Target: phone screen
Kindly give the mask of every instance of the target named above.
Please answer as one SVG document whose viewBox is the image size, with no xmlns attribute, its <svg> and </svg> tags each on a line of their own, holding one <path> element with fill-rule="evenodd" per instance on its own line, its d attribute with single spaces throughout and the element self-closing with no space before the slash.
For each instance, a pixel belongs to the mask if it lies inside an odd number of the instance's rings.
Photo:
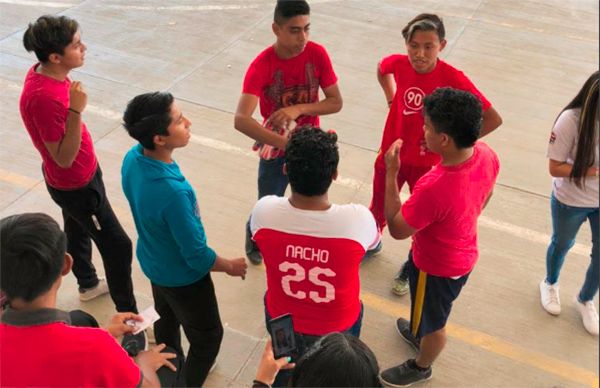
<svg viewBox="0 0 600 388">
<path fill-rule="evenodd" d="M 296 343 L 293 328 L 292 318 L 291 314 L 286 314 L 269 321 L 272 340 L 273 353 L 276 359 L 286 356 L 292 355 L 296 350 Z"/>
</svg>

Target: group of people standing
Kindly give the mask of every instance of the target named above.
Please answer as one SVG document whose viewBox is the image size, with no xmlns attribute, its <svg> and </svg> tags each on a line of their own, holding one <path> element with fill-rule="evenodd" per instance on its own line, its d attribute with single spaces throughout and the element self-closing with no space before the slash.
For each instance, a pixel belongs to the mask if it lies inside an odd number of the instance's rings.
<svg viewBox="0 0 600 388">
<path fill-rule="evenodd" d="M 435 14 L 419 14 L 402 29 L 408 54 L 393 54 L 380 60 L 376 73 L 389 109 L 379 152 L 375 161 L 371 206 L 330 203 L 327 190 L 338 175 L 337 133 L 320 130 L 319 116 L 339 112 L 344 104 L 334 69 L 325 47 L 309 40 L 310 8 L 306 0 L 278 0 L 272 26 L 276 41 L 253 60 L 246 72 L 233 126 L 256 141 L 253 148 L 259 152 L 258 199 L 246 224 L 246 255 L 251 263 L 266 266 L 265 321 L 291 313 L 297 348 L 290 359 L 275 360 L 268 343 L 253 386 L 317 385 L 324 386 L 371 386 L 376 385 L 405 386 L 432 378 L 432 364 L 446 345 L 445 328 L 452 306 L 478 260 L 477 219 L 491 198 L 500 167 L 497 155 L 479 139 L 502 125 L 501 116 L 465 74 L 437 57 L 446 44 L 443 20 Z M 3 383 L 16 386 L 59 386 L 72 385 L 121 386 L 171 384 L 202 386 L 214 364 L 224 336 L 211 271 L 245 279 L 247 267 L 244 257 L 224 258 L 208 246 L 196 194 L 173 158 L 173 151 L 189 144 L 191 123 L 169 92 L 144 93 L 130 100 L 125 110 L 122 122 L 128 134 L 138 142 L 124 157 L 121 173 L 123 191 L 129 203 L 138 235 L 136 257 L 151 283 L 154 306 L 161 318 L 153 326 L 158 347 L 147 351 L 144 333 L 134 334 L 128 320 L 140 320 L 131 282 L 132 244 L 116 217 L 107 198 L 92 139 L 83 119 L 88 98 L 80 82 L 69 79 L 70 71 L 83 65 L 86 51 L 77 21 L 64 16 L 42 16 L 24 32 L 24 47 L 40 60 L 28 71 L 20 102 L 22 120 L 43 160 L 42 168 L 47 189 L 63 212 L 64 234 L 53 219 L 41 214 L 16 215 L 2 219 L 2 288 L 9 300 L 0 329 L 2 365 Z M 598 290 L 598 75 L 596 71 L 556 121 L 549 145 L 550 172 L 555 178 L 552 199 L 553 235 L 547 258 L 547 278 L 540 283 L 542 306 L 553 315 L 561 312 L 557 281 L 562 264 L 580 226 L 588 218 L 593 233 L 591 261 L 583 288 L 576 299 L 587 331 L 598 335 L 598 316 L 592 301 Z M 408 258 L 395 276 L 392 291 L 399 295 L 411 293 L 411 315 L 396 321 L 397 332 L 416 350 L 416 357 L 381 372 L 372 352 L 359 339 L 364 311 L 360 298 L 360 261 L 382 250 L 381 236 L 386 225 L 393 239 L 413 238 Z M 60 279 L 73 269 L 82 302 L 109 292 L 118 312 L 107 331 L 78 331 L 77 322 L 94 322 L 82 312 L 70 315 L 55 308 Z M 51 336 L 54 326 L 60 327 L 62 338 L 76 334 L 94 346 L 66 350 L 60 359 L 39 351 L 33 373 L 23 373 L 19 355 L 42 334 Z M 341 376 L 335 373 L 303 374 L 311 360 L 326 360 L 319 350 L 326 343 L 356 353 L 357 366 Z M 107 279 L 98 277 L 90 256 L 93 239 L 102 257 Z M 128 361 L 112 337 L 138 345 Z M 398 193 L 406 182 L 412 195 L 403 204 Z M 181 345 L 180 326 L 191 344 L 187 355 Z M 264 121 L 258 122 L 252 116 L 258 106 Z M 80 365 L 67 379 L 61 370 L 70 370 Z M 292 195 L 284 197 L 289 183 Z M 98 362 L 105 367 L 92 371 Z"/>
</svg>

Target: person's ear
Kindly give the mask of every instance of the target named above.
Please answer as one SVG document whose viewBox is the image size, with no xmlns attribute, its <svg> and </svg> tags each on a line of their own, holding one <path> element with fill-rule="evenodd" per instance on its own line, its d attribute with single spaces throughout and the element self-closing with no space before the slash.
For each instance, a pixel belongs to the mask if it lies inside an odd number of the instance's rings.
<svg viewBox="0 0 600 388">
<path fill-rule="evenodd" d="M 56 53 L 51 53 L 48 58 L 48 62 L 52 64 L 60 64 L 62 56 Z"/>
<path fill-rule="evenodd" d="M 440 42 L 440 51 L 442 51 L 445 47 L 447 43 L 448 42 L 444 39 L 443 38 Z"/>
<path fill-rule="evenodd" d="M 332 176 L 332 180 L 335 181 L 338 177 L 338 170 L 336 169 L 333 174 Z"/>
<path fill-rule="evenodd" d="M 277 36 L 279 36 L 280 30 L 280 26 L 275 22 L 273 22 L 272 25 L 272 29 L 273 33 Z"/>
<path fill-rule="evenodd" d="M 154 135 L 153 139 L 153 143 L 158 146 L 161 146 L 165 145 L 165 142 L 162 135 L 160 135 L 156 134 L 158 135 Z"/>
<path fill-rule="evenodd" d="M 64 261 L 62 270 L 61 271 L 61 275 L 64 276 L 68 275 L 72 268 L 73 264 L 73 260 L 72 256 L 68 253 L 65 253 Z"/>
</svg>

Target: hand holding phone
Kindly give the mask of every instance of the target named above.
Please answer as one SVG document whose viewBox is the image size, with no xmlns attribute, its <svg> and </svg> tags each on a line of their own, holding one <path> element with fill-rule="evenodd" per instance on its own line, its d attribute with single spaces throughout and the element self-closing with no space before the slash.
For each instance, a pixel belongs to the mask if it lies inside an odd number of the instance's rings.
<svg viewBox="0 0 600 388">
<path fill-rule="evenodd" d="M 297 349 L 296 341 L 293 328 L 292 318 L 291 314 L 285 314 L 269 321 L 270 331 L 271 334 L 273 351 L 275 359 L 287 356 L 291 356 L 295 354 Z"/>
</svg>

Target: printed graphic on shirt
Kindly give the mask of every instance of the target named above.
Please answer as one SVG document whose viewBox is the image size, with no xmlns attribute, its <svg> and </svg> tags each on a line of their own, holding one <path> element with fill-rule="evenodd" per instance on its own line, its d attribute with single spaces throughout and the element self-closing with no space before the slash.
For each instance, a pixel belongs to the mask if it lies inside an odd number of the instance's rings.
<svg viewBox="0 0 600 388">
<path fill-rule="evenodd" d="M 273 108 L 273 112 L 281 108 L 301 104 L 310 103 L 316 101 L 318 97 L 319 81 L 314 74 L 314 65 L 308 62 L 305 66 L 306 85 L 294 85 L 290 87 L 285 87 L 283 71 L 280 69 L 273 74 L 273 83 L 266 88 L 265 94 L 272 104 Z M 302 116 L 295 121 L 299 122 Z"/>
<path fill-rule="evenodd" d="M 423 106 L 423 101 L 425 97 L 425 94 L 423 90 L 417 87 L 411 87 L 406 89 L 404 95 L 404 103 L 405 109 L 403 110 L 403 114 L 406 115 L 418 114 Z"/>
</svg>

